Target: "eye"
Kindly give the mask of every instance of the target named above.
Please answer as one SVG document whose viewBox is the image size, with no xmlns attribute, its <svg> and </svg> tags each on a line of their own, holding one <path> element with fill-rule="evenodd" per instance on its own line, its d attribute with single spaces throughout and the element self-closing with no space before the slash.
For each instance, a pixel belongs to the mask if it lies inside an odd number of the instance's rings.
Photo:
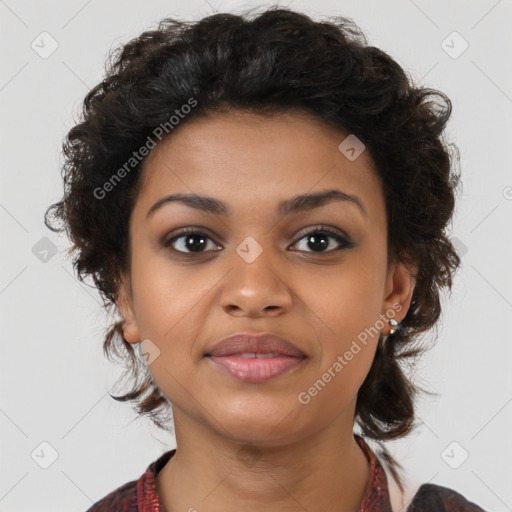
<svg viewBox="0 0 512 512">
<path fill-rule="evenodd" d="M 211 237 L 204 232 L 194 228 L 183 228 L 179 234 L 163 242 L 163 247 L 167 248 L 167 247 L 172 246 L 174 251 L 184 254 L 192 254 L 206 252 L 202 250 L 208 247 L 208 242 L 213 242 L 209 246 L 219 247 L 213 241 Z"/>
<path fill-rule="evenodd" d="M 326 253 L 354 247 L 354 243 L 346 235 L 325 226 L 320 226 L 302 233 L 303 235 L 293 246 L 299 244 L 302 240 L 306 240 L 303 245 L 306 246 L 306 249 L 298 249 L 307 252 Z M 219 250 L 222 248 L 206 233 L 196 228 L 183 228 L 179 233 L 165 241 L 161 242 L 164 248 L 171 246 L 173 251 L 186 255 L 198 254 L 208 252 L 208 250 Z M 308 251 L 307 247 L 319 250 Z M 334 241 L 334 245 L 339 247 L 329 248 L 333 244 L 332 241 Z"/>
<path fill-rule="evenodd" d="M 302 246 L 318 249 L 311 252 L 322 253 L 331 252 L 354 247 L 354 243 L 350 241 L 348 237 L 341 235 L 340 232 L 334 230 L 323 226 L 320 226 L 305 233 L 294 245 L 296 245 L 302 240 L 306 240 Z M 338 246 L 327 250 L 332 244 L 332 240 L 334 240 L 334 245 L 338 244 Z"/>
</svg>

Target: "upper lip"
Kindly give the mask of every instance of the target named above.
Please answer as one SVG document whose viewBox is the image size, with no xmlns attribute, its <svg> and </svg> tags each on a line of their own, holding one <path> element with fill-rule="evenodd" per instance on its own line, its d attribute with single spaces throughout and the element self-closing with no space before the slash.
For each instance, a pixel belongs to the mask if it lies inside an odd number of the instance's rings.
<svg viewBox="0 0 512 512">
<path fill-rule="evenodd" d="M 276 354 L 303 358 L 305 355 L 298 347 L 289 341 L 276 335 L 269 333 L 256 333 L 240 332 L 222 339 L 206 350 L 205 355 L 219 357 L 245 353 Z"/>
</svg>

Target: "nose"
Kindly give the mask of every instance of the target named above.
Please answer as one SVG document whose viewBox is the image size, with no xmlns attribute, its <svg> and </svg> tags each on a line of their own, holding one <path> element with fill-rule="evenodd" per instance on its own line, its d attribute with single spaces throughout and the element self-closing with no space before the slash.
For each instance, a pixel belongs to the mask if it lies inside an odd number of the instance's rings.
<svg viewBox="0 0 512 512">
<path fill-rule="evenodd" d="M 225 277 L 220 298 L 221 304 L 226 313 L 236 316 L 256 317 L 261 316 L 278 316 L 290 310 L 293 304 L 293 295 L 282 265 L 277 265 L 275 259 L 270 254 L 270 249 L 265 249 L 251 263 L 235 253 L 232 268 Z"/>
</svg>

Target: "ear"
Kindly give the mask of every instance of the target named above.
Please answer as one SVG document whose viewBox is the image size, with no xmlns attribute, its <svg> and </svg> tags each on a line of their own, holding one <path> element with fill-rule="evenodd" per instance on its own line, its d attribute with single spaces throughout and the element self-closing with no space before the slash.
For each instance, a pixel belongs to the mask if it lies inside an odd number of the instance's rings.
<svg viewBox="0 0 512 512">
<path fill-rule="evenodd" d="M 399 324 L 406 315 L 410 305 L 415 285 L 416 284 L 417 266 L 401 262 L 395 261 L 390 265 L 386 279 L 383 307 L 382 313 L 389 319 L 394 318 Z M 384 334 L 388 334 L 392 327 L 390 324 Z"/>
<path fill-rule="evenodd" d="M 124 338 L 130 343 L 136 343 L 140 342 L 140 336 L 133 305 L 133 296 L 131 286 L 131 282 L 129 276 L 123 274 L 117 297 L 117 305 L 120 312 L 124 318 L 123 331 Z"/>
</svg>

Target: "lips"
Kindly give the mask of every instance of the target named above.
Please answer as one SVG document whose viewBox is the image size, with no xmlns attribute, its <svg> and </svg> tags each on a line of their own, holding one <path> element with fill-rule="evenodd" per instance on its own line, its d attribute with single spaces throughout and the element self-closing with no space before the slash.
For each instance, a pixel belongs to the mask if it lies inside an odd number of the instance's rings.
<svg viewBox="0 0 512 512">
<path fill-rule="evenodd" d="M 221 340 L 206 351 L 205 356 L 216 357 L 223 357 L 237 355 L 243 355 L 248 357 L 261 355 L 284 356 L 302 358 L 307 357 L 299 348 L 289 341 L 285 339 L 270 333 L 262 333 L 258 334 L 246 333 L 238 333 Z"/>
<path fill-rule="evenodd" d="M 223 372 L 241 381 L 249 383 L 263 383 L 284 374 L 288 374 L 302 365 L 306 358 L 302 358 L 287 356 L 278 356 L 266 358 L 257 358 L 259 357 L 246 358 L 235 355 L 231 356 L 216 357 L 216 356 L 206 358 L 207 361 Z"/>
<path fill-rule="evenodd" d="M 240 381 L 248 383 L 260 384 L 284 374 L 289 374 L 298 368 L 302 366 L 307 357 L 300 349 L 289 341 L 269 333 L 254 334 L 250 333 L 238 333 L 222 340 L 209 349 L 205 355 L 206 359 L 216 368 Z"/>
</svg>

